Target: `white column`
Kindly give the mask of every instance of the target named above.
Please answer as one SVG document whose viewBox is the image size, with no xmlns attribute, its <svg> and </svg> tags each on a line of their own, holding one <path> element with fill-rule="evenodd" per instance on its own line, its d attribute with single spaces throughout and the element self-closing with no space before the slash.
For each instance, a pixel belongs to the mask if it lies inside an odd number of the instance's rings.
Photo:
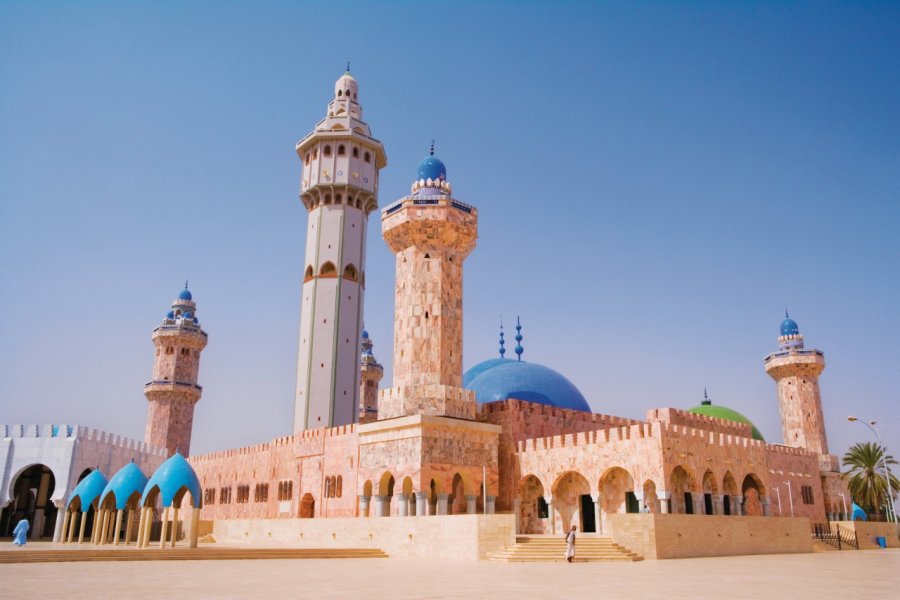
<svg viewBox="0 0 900 600">
<path fill-rule="evenodd" d="M 591 496 L 592 497 L 596 534 L 598 536 L 602 535 L 603 529 L 603 524 L 601 518 L 601 494 L 596 494 Z"/>
<path fill-rule="evenodd" d="M 427 516 L 427 496 L 425 492 L 415 492 L 416 512 L 416 516 Z"/>
<path fill-rule="evenodd" d="M 692 494 L 694 514 L 701 515 L 705 514 L 705 498 L 703 492 L 696 492 Z"/>
<path fill-rule="evenodd" d="M 763 516 L 772 516 L 771 513 L 770 499 L 766 495 L 760 498 L 762 506 L 763 512 Z"/>
<path fill-rule="evenodd" d="M 487 498 L 487 505 L 485 509 L 485 514 L 495 514 L 495 510 L 496 496 L 492 496 L 488 495 Z"/>
<path fill-rule="evenodd" d="M 437 493 L 437 515 L 448 515 L 448 493 Z"/>
<path fill-rule="evenodd" d="M 741 495 L 733 495 L 732 498 L 732 513 L 737 516 L 740 516 L 744 514 L 742 503 L 743 499 Z"/>
<path fill-rule="evenodd" d="M 359 517 L 369 517 L 369 512 L 370 496 L 360 495 L 358 496 L 359 508 Z"/>
<path fill-rule="evenodd" d="M 57 515 L 53 537 L 53 541 L 57 543 L 62 541 L 62 535 L 64 526 L 66 519 L 65 505 L 64 502 L 58 501 L 53 504 L 57 507 Z"/>
<path fill-rule="evenodd" d="M 475 514 L 477 509 L 477 495 L 466 495 L 467 514 Z M 517 499 L 515 502 L 515 507 L 517 518 L 518 519 L 519 500 Z"/>
<path fill-rule="evenodd" d="M 406 495 L 402 493 L 394 495 L 394 503 L 397 507 L 397 516 L 403 517 L 407 516 L 407 512 L 408 506 Z"/>
</svg>

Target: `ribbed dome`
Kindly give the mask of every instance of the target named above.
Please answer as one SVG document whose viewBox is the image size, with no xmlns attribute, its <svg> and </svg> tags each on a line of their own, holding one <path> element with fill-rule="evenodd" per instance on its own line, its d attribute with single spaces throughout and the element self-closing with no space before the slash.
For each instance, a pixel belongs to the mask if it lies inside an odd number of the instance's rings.
<svg viewBox="0 0 900 600">
<path fill-rule="evenodd" d="M 146 484 L 141 499 L 141 505 L 144 505 L 151 490 L 155 487 L 159 487 L 163 507 L 171 506 L 175 495 L 184 487 L 190 492 L 193 506 L 197 508 L 201 508 L 201 488 L 198 477 L 186 459 L 177 451 L 173 456 L 168 459 L 159 467 Z"/>
<path fill-rule="evenodd" d="M 137 493 L 141 495 L 146 486 L 148 479 L 140 469 L 132 461 L 121 469 L 109 480 L 100 497 L 100 504 L 102 505 L 108 494 L 113 493 L 115 500 L 115 509 L 120 510 L 125 509 L 127 501 L 133 494 Z"/>
<path fill-rule="evenodd" d="M 77 496 L 80 498 L 81 505 L 80 508 L 81 512 L 87 512 L 94 501 L 100 496 L 108 482 L 106 478 L 101 471 L 98 469 L 93 471 L 80 482 L 75 488 L 69 498 L 67 508 Z"/>
<path fill-rule="evenodd" d="M 533 363 L 503 359 L 491 359 L 475 366 L 464 375 L 464 386 L 476 392 L 477 401 L 481 404 L 509 399 L 515 399 L 539 403 L 561 408 L 591 412 L 591 409 L 581 392 L 565 377 L 551 368 Z M 481 368 L 481 373 L 473 373 L 473 370 Z"/>
<path fill-rule="evenodd" d="M 443 162 L 439 159 L 432 156 L 428 156 L 420 162 L 417 172 L 416 180 L 446 180 L 446 168 Z"/>
<path fill-rule="evenodd" d="M 689 412 L 737 422 L 751 425 L 751 435 L 753 439 L 765 442 L 764 438 L 761 433 L 749 419 L 740 413 L 732 409 L 720 405 L 702 404 L 689 410 Z"/>
</svg>

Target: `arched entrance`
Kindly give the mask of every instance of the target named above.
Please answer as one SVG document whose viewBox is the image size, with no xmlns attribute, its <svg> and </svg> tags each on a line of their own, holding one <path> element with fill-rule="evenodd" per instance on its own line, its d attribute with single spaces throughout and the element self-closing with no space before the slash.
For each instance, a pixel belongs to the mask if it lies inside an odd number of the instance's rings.
<svg viewBox="0 0 900 600">
<path fill-rule="evenodd" d="M 672 513 L 691 514 L 697 512 L 693 504 L 692 492 L 696 486 L 693 478 L 685 468 L 679 465 L 674 468 L 670 477 L 670 482 L 672 509 Z"/>
<path fill-rule="evenodd" d="M 315 501 L 313 497 L 310 493 L 305 493 L 300 501 L 299 508 L 299 518 L 314 518 L 315 514 Z"/>
<path fill-rule="evenodd" d="M 656 485 L 654 481 L 648 479 L 643 485 L 643 504 L 641 507 L 641 512 L 658 513 L 659 503 Z"/>
<path fill-rule="evenodd" d="M 736 482 L 731 472 L 727 471 L 723 479 L 723 492 L 724 496 L 723 501 L 723 514 L 728 515 L 739 514 L 738 509 L 739 508 L 732 505 L 738 495 L 738 490 Z"/>
<path fill-rule="evenodd" d="M 591 493 L 591 487 L 587 479 L 578 472 L 568 471 L 559 477 L 553 487 L 552 495 L 553 499 L 553 511 L 559 515 L 559 523 L 564 531 L 575 525 L 584 531 L 585 503 L 590 503 L 591 507 L 588 525 L 595 530 Z M 556 518 L 551 513 L 550 518 Z"/>
<path fill-rule="evenodd" d="M 30 526 L 28 539 L 52 538 L 57 516 L 57 508 L 50 500 L 55 489 L 55 478 L 48 466 L 41 464 L 35 464 L 24 469 L 11 482 L 9 491 L 10 503 L 5 507 L 0 515 L 0 535 L 12 537 L 12 531 L 21 519 L 27 519 Z"/>
<path fill-rule="evenodd" d="M 465 495 L 465 486 L 461 475 L 458 473 L 454 475 L 451 486 L 451 494 L 449 500 L 450 514 L 463 514 L 467 513 L 467 503 Z"/>
<path fill-rule="evenodd" d="M 524 534 L 540 534 L 548 532 L 546 525 L 549 514 L 548 506 L 544 498 L 545 493 L 543 484 L 535 475 L 528 475 L 519 482 L 517 493 L 519 501 L 519 508 L 517 516 L 518 524 L 518 532 Z"/>
<path fill-rule="evenodd" d="M 765 489 L 759 477 L 752 473 L 744 477 L 741 489 L 742 489 L 744 514 L 748 516 L 764 516 L 764 511 L 762 501 L 765 495 Z"/>
<path fill-rule="evenodd" d="M 702 488 L 704 507 L 703 513 L 707 515 L 712 515 L 717 513 L 716 503 L 714 501 L 714 496 L 718 494 L 718 488 L 716 480 L 711 470 L 707 470 L 703 475 L 702 484 Z"/>
</svg>

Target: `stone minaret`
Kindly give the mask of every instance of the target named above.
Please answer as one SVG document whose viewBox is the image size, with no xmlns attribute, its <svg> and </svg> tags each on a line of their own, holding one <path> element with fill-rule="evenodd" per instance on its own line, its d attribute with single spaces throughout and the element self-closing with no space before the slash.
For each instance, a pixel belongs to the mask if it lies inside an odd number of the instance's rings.
<svg viewBox="0 0 900 600">
<path fill-rule="evenodd" d="M 208 341 L 207 333 L 201 329 L 196 313 L 196 305 L 186 285 L 173 302 L 172 307 L 159 327 L 154 330 L 152 340 L 155 347 L 155 358 L 152 380 L 145 385 L 145 395 L 149 403 L 148 415 L 144 442 L 167 449 L 167 454 L 171 455 L 178 451 L 185 456 L 189 456 L 194 407 L 202 392 L 202 387 L 197 384 L 201 353 Z"/>
<path fill-rule="evenodd" d="M 383 366 L 379 364 L 372 351 L 373 343 L 365 328 L 362 333 L 362 350 L 360 364 L 360 401 L 358 423 L 365 423 L 377 420 L 378 410 L 378 387 L 383 375 Z"/>
<path fill-rule="evenodd" d="M 395 318 L 393 370 L 393 387 L 380 393 L 378 419 L 416 414 L 434 415 L 473 419 L 475 414 L 474 392 L 462 389 L 462 268 L 464 260 L 477 244 L 477 210 L 452 198 L 444 164 L 433 153 L 420 163 L 411 195 L 383 210 L 382 217 L 382 234 L 389 248 L 396 256 Z"/>
<path fill-rule="evenodd" d="M 360 339 L 365 281 L 365 249 L 368 215 L 377 208 L 378 172 L 387 164 L 382 144 L 372 137 L 368 125 L 363 121 L 356 80 L 347 72 L 337 80 L 326 117 L 317 124 L 315 130 L 297 143 L 296 151 L 302 162 L 301 199 L 308 212 L 304 272 L 301 296 L 301 312 L 294 420 L 293 431 L 353 423 L 358 412 Z"/>
<path fill-rule="evenodd" d="M 804 348 L 804 341 L 797 325 L 787 314 L 781 325 L 778 350 L 765 358 L 765 371 L 776 381 L 783 431 L 784 444 L 809 450 L 826 457 L 828 450 L 818 378 L 825 367 L 824 354 L 818 350 Z"/>
</svg>

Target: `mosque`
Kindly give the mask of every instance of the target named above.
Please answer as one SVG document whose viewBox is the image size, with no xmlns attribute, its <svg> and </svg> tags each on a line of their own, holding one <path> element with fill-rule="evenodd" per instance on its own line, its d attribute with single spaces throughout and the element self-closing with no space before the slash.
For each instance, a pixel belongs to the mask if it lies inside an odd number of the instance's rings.
<svg viewBox="0 0 900 600">
<path fill-rule="evenodd" d="M 775 380 L 784 443 L 769 443 L 740 412 L 704 401 L 693 409 L 650 408 L 642 420 L 595 413 L 576 386 L 550 367 L 523 360 L 523 324 L 515 322 L 515 358 L 507 358 L 505 332 L 500 328 L 499 354 L 462 372 L 463 262 L 476 247 L 479 209 L 454 197 L 445 166 L 432 152 L 419 165 L 409 194 L 380 211 L 383 239 L 396 258 L 392 383 L 379 388 L 384 371 L 374 354 L 374 342 L 362 327 L 368 216 L 378 208 L 378 173 L 388 162 L 382 145 L 362 118 L 358 84 L 348 71 L 337 80 L 325 117 L 295 145 L 302 167 L 300 198 L 308 213 L 293 431 L 258 445 L 190 456 L 194 406 L 202 397 L 198 368 L 208 334 L 200 327 L 197 305 L 186 285 L 152 335 L 155 354 L 152 376 L 145 389 L 149 409 L 144 441 L 141 442 L 75 425 L 0 426 L 0 529 L 5 533 L 22 516 L 33 521 L 33 537 L 147 545 L 151 539 L 174 545 L 182 535 L 194 546 L 201 530 L 221 542 L 384 545 L 392 553 L 434 553 L 485 558 L 524 535 L 555 534 L 574 526 L 587 533 L 607 536 L 648 555 L 664 557 L 646 544 L 697 532 L 728 539 L 732 551 L 719 550 L 708 539 L 699 539 L 707 554 L 732 553 L 737 541 L 756 537 L 751 551 L 803 551 L 784 544 L 792 535 L 808 544 L 810 525 L 849 519 L 850 496 L 839 472 L 837 456 L 829 454 L 818 377 L 825 368 L 824 353 L 806 347 L 797 323 L 785 314 L 775 348 L 764 360 L 764 369 Z"/>
</svg>

